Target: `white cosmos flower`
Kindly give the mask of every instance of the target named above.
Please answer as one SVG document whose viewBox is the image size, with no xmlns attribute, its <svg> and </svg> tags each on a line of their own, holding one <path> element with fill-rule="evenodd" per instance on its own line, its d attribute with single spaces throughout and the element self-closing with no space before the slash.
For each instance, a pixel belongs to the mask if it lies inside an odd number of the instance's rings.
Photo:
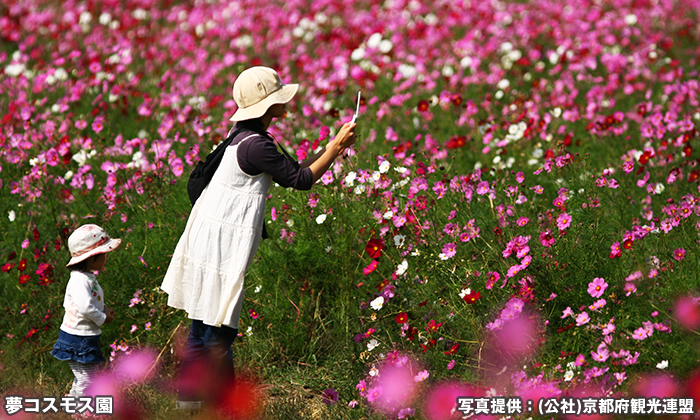
<svg viewBox="0 0 700 420">
<path fill-rule="evenodd" d="M 354 182 L 356 178 L 356 174 L 355 172 L 351 172 L 345 177 L 344 181 L 346 185 L 346 186 L 351 187 L 354 185 Z"/>
<path fill-rule="evenodd" d="M 390 210 L 383 214 L 383 218 L 387 220 L 391 219 L 393 216 L 393 212 Z"/>
<path fill-rule="evenodd" d="M 564 379 L 566 381 L 570 381 L 572 380 L 574 375 L 573 371 L 569 370 L 570 371 L 566 371 Z"/>
<path fill-rule="evenodd" d="M 668 367 L 669 363 L 668 364 L 668 360 L 664 360 L 662 361 L 656 365 L 657 368 L 662 370 Z"/>
<path fill-rule="evenodd" d="M 370 307 L 375 310 L 379 310 L 383 307 L 384 303 L 385 300 L 383 296 L 379 296 L 370 303 Z"/>
<path fill-rule="evenodd" d="M 407 271 L 408 265 L 408 264 L 407 260 L 404 259 L 398 266 L 396 272 L 397 276 L 399 276 L 403 274 Z"/>
<path fill-rule="evenodd" d="M 404 235 L 400 235 L 400 234 L 393 237 L 394 241 L 396 247 L 401 247 L 404 245 L 406 237 Z"/>
<path fill-rule="evenodd" d="M 364 192 L 366 187 L 365 186 L 364 184 L 358 184 L 354 189 L 354 193 L 358 195 L 363 193 Z"/>
<path fill-rule="evenodd" d="M 15 221 L 16 217 L 16 214 L 14 210 L 10 210 L 8 213 L 8 218 L 11 222 Z"/>
<path fill-rule="evenodd" d="M 367 343 L 367 347 L 368 351 L 371 351 L 379 345 L 379 343 L 376 339 L 372 339 Z M 370 370 L 370 375 L 372 376 L 376 376 L 376 375 L 378 372 L 379 371 L 375 369 L 377 368 L 372 368 L 371 372 Z M 372 370 L 375 370 L 374 374 L 372 374 Z"/>
<path fill-rule="evenodd" d="M 326 214 L 320 214 L 316 219 L 316 223 L 318 224 L 322 224 L 326 220 L 327 216 Z"/>
<path fill-rule="evenodd" d="M 379 167 L 379 172 L 383 174 L 384 173 L 385 173 L 390 169 L 391 165 L 387 160 L 383 161 Z"/>
</svg>

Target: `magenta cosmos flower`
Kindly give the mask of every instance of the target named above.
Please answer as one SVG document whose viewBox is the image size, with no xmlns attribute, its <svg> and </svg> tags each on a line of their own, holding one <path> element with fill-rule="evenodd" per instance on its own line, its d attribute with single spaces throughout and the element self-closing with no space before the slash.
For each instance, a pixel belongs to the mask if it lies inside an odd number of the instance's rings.
<svg viewBox="0 0 700 420">
<path fill-rule="evenodd" d="M 673 256 L 677 261 L 680 261 L 684 259 L 686 254 L 686 250 L 682 248 L 679 248 L 675 250 L 674 249 Z"/>
<path fill-rule="evenodd" d="M 562 213 L 556 218 L 558 229 L 563 230 L 570 226 L 572 218 L 571 216 L 566 213 Z"/>
<path fill-rule="evenodd" d="M 592 297 L 597 298 L 601 297 L 605 291 L 607 289 L 608 285 L 603 278 L 595 278 L 588 286 L 588 292 Z"/>
</svg>

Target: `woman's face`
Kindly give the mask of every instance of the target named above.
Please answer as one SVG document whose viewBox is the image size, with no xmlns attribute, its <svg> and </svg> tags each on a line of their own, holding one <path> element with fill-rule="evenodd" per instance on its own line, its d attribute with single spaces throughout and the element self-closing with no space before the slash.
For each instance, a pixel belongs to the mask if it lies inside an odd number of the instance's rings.
<svg viewBox="0 0 700 420">
<path fill-rule="evenodd" d="M 271 106 L 268 109 L 267 113 L 273 118 L 278 118 L 283 117 L 286 113 L 286 104 L 275 104 Z"/>
</svg>

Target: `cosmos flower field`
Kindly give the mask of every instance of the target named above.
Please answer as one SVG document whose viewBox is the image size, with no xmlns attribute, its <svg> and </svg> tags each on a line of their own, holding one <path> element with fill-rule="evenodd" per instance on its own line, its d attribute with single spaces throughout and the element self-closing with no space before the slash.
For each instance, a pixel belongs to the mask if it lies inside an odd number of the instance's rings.
<svg viewBox="0 0 700 420">
<path fill-rule="evenodd" d="M 63 316 L 68 234 L 82 223 L 97 223 L 123 242 L 98 277 L 117 318 L 102 331 L 101 344 L 107 359 L 100 391 L 115 394 L 117 418 L 180 418 L 174 407 L 177 374 L 187 323 L 186 314 L 168 307 L 159 286 L 190 209 L 185 186 L 191 168 L 225 138 L 235 106 L 230 92 L 237 73 L 259 64 L 275 68 L 286 83 L 300 83 L 299 93 L 269 130 L 291 154 L 303 160 L 332 140 L 342 124 L 352 119 L 358 90 L 362 92 L 356 143 L 309 192 L 270 188 L 266 220 L 270 238 L 263 241 L 246 279 L 246 299 L 233 357 L 241 379 L 228 400 L 200 416 L 256 418 L 457 419 L 456 397 L 579 398 L 687 398 L 700 407 L 700 136 L 700 15 L 700 0 L 447 1 L 359 0 L 286 1 L 4 0 L 0 12 L 0 395 L 64 395 L 73 379 L 69 367 L 49 356 Z"/>
</svg>

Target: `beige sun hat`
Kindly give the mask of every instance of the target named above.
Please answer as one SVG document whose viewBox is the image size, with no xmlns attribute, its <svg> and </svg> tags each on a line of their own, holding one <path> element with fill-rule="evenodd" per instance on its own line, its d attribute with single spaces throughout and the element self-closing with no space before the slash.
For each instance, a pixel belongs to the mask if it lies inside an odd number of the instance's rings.
<svg viewBox="0 0 700 420">
<path fill-rule="evenodd" d="M 261 66 L 257 66 L 245 70 L 240 74 L 234 83 L 232 94 L 238 108 L 229 121 L 242 121 L 260 117 L 265 114 L 270 105 L 286 103 L 292 99 L 298 90 L 298 84 L 283 84 L 279 76 L 276 71 L 270 68 Z"/>
<path fill-rule="evenodd" d="M 81 226 L 74 231 L 68 239 L 68 247 L 71 254 L 71 259 L 66 266 L 70 266 L 80 262 L 94 255 L 109 252 L 117 248 L 121 244 L 121 239 L 115 238 L 110 238 L 104 230 L 100 226 L 93 224 L 87 224 Z"/>
</svg>

